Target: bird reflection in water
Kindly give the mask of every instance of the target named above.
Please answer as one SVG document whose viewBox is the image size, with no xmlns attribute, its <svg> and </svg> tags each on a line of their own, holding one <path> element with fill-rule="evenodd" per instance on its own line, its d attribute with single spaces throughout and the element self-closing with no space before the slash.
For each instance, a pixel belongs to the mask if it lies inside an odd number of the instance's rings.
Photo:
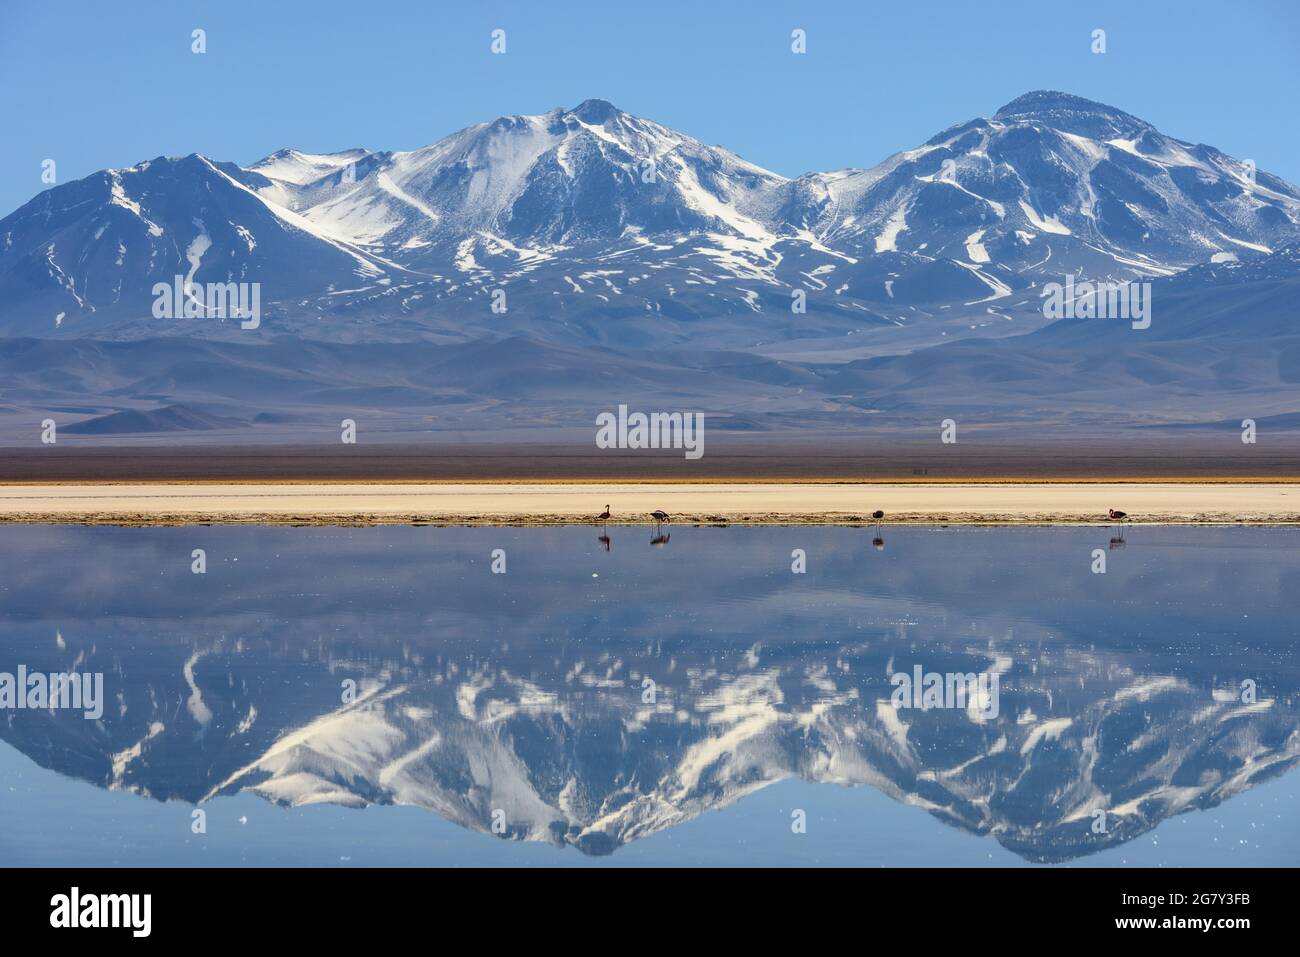
<svg viewBox="0 0 1300 957">
<path fill-rule="evenodd" d="M 655 510 L 649 514 L 656 521 L 656 534 L 650 541 L 651 547 L 663 547 L 669 542 L 671 534 L 661 533 L 661 524 L 671 521 L 670 515 L 662 510 Z"/>
<path fill-rule="evenodd" d="M 881 531 L 881 522 L 885 515 L 884 510 L 876 510 L 872 512 L 871 516 L 875 523 L 875 535 L 872 540 L 872 544 L 875 549 L 879 551 L 884 551 L 884 540 Z"/>
</svg>

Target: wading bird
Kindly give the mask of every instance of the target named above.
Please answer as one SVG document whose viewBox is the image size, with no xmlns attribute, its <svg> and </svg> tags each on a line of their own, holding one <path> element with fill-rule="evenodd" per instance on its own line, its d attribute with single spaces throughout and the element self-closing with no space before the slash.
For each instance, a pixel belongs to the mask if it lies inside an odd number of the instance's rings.
<svg viewBox="0 0 1300 957">
<path fill-rule="evenodd" d="M 607 520 L 611 517 L 610 506 L 607 504 L 603 513 L 598 516 L 599 519 L 603 521 Z"/>
<path fill-rule="evenodd" d="M 670 516 L 662 510 L 655 510 L 649 514 L 655 518 L 657 523 L 664 523 L 670 521 Z"/>
</svg>

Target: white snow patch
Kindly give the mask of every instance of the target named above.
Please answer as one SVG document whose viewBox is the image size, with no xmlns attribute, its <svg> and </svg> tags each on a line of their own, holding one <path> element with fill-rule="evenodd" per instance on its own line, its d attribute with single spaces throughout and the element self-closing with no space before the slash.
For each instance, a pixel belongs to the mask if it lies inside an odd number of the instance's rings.
<svg viewBox="0 0 1300 957">
<path fill-rule="evenodd" d="M 1107 158 L 1108 152 L 1100 142 L 1081 135 L 1060 131 L 1061 136 L 1074 146 L 1090 160 L 1095 163 Z"/>
<path fill-rule="evenodd" d="M 241 225 L 230 223 L 240 237 L 245 243 L 250 253 L 256 248 L 256 241 L 249 230 Z"/>
<path fill-rule="evenodd" d="M 183 667 L 183 676 L 190 691 L 190 695 L 186 703 L 187 709 L 195 721 L 202 727 L 206 728 L 213 716 L 212 712 L 204 703 L 201 692 L 196 683 L 194 672 L 194 667 L 203 654 L 196 651 L 185 663 Z"/>
<path fill-rule="evenodd" d="M 1234 244 L 1256 251 L 1271 254 L 1272 250 L 1269 247 L 1237 239 L 1220 232 L 1220 237 Z"/>
<path fill-rule="evenodd" d="M 907 229 L 906 216 L 906 209 L 900 206 L 889 219 L 883 230 L 875 239 L 875 252 L 880 253 L 890 251 L 897 251 L 896 242 L 898 234 Z"/>
<path fill-rule="evenodd" d="M 976 265 L 953 259 L 952 262 L 971 272 L 992 290 L 993 294 L 983 299 L 967 303 L 965 305 L 973 305 L 988 302 L 1009 296 L 1011 292 L 1010 287 L 993 277 L 987 275 Z"/>
<path fill-rule="evenodd" d="M 476 242 L 475 238 L 471 237 L 461 241 L 458 245 L 455 260 L 456 268 L 463 272 L 470 272 L 482 269 L 475 259 L 473 252 Z"/>
<path fill-rule="evenodd" d="M 986 263 L 991 260 L 981 240 L 986 230 L 980 229 L 967 236 L 965 242 L 965 246 L 968 257 L 973 263 Z"/>
<path fill-rule="evenodd" d="M 437 223 L 441 218 L 437 212 L 417 198 L 404 191 L 384 172 L 380 171 L 376 175 L 376 183 L 383 191 L 416 210 L 433 222 Z"/>
<path fill-rule="evenodd" d="M 111 169 L 108 173 L 111 180 L 111 203 L 129 210 L 146 224 L 150 235 L 158 237 L 163 236 L 163 229 L 144 216 L 140 205 L 128 197 L 118 171 Z"/>
<path fill-rule="evenodd" d="M 1061 235 L 1071 235 L 1071 230 L 1054 217 L 1050 216 L 1043 216 L 1038 213 L 1023 200 L 1019 200 L 1019 205 L 1023 213 L 1036 228 L 1043 232 Z"/>
<path fill-rule="evenodd" d="M 1065 717 L 1046 721 L 1035 727 L 1022 744 L 1020 750 L 1021 755 L 1026 755 L 1043 740 L 1056 740 L 1073 722 L 1073 718 Z"/>
<path fill-rule="evenodd" d="M 212 241 L 206 230 L 204 222 L 195 217 L 192 221 L 199 231 L 195 238 L 191 241 L 186 250 L 185 257 L 191 266 L 185 278 L 184 287 L 188 290 L 195 275 L 200 266 L 203 255 L 212 246 Z"/>
</svg>

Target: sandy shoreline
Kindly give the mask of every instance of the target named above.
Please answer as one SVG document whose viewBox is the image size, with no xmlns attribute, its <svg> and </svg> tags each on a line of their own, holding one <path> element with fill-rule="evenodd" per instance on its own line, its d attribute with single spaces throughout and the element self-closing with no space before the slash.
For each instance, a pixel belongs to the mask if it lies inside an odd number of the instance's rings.
<svg viewBox="0 0 1300 957">
<path fill-rule="evenodd" d="M 0 485 L 0 522 L 150 525 L 220 523 L 306 524 L 436 524 L 459 525 L 591 523 L 608 503 L 613 514 L 610 524 L 654 524 L 648 513 L 661 508 L 678 524 L 872 524 L 871 511 L 883 508 L 887 524 L 1108 524 L 1107 508 L 1124 509 L 1135 523 L 1217 523 L 1300 524 L 1300 486 L 1290 483 L 967 483 L 922 484 L 700 483 L 585 484 L 552 482 L 504 484 L 464 483 L 201 483 Z"/>
</svg>

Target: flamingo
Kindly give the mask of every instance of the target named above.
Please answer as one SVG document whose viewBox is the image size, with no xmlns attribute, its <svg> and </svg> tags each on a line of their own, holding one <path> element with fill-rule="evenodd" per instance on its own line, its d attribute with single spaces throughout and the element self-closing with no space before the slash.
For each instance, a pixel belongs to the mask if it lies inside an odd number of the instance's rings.
<svg viewBox="0 0 1300 957">
<path fill-rule="evenodd" d="M 657 523 L 664 523 L 670 521 L 670 516 L 662 510 L 655 510 L 649 514 L 655 518 Z"/>
<path fill-rule="evenodd" d="M 605 507 L 605 511 L 598 516 L 599 520 L 606 521 L 611 517 L 610 506 L 607 504 Z"/>
<path fill-rule="evenodd" d="M 1113 548 L 1117 540 L 1122 546 L 1123 542 L 1123 523 L 1127 516 L 1126 512 L 1118 510 L 1112 508 L 1108 510 L 1108 515 L 1111 520 L 1121 524 L 1120 534 L 1118 539 L 1112 539 L 1111 544 Z"/>
</svg>

